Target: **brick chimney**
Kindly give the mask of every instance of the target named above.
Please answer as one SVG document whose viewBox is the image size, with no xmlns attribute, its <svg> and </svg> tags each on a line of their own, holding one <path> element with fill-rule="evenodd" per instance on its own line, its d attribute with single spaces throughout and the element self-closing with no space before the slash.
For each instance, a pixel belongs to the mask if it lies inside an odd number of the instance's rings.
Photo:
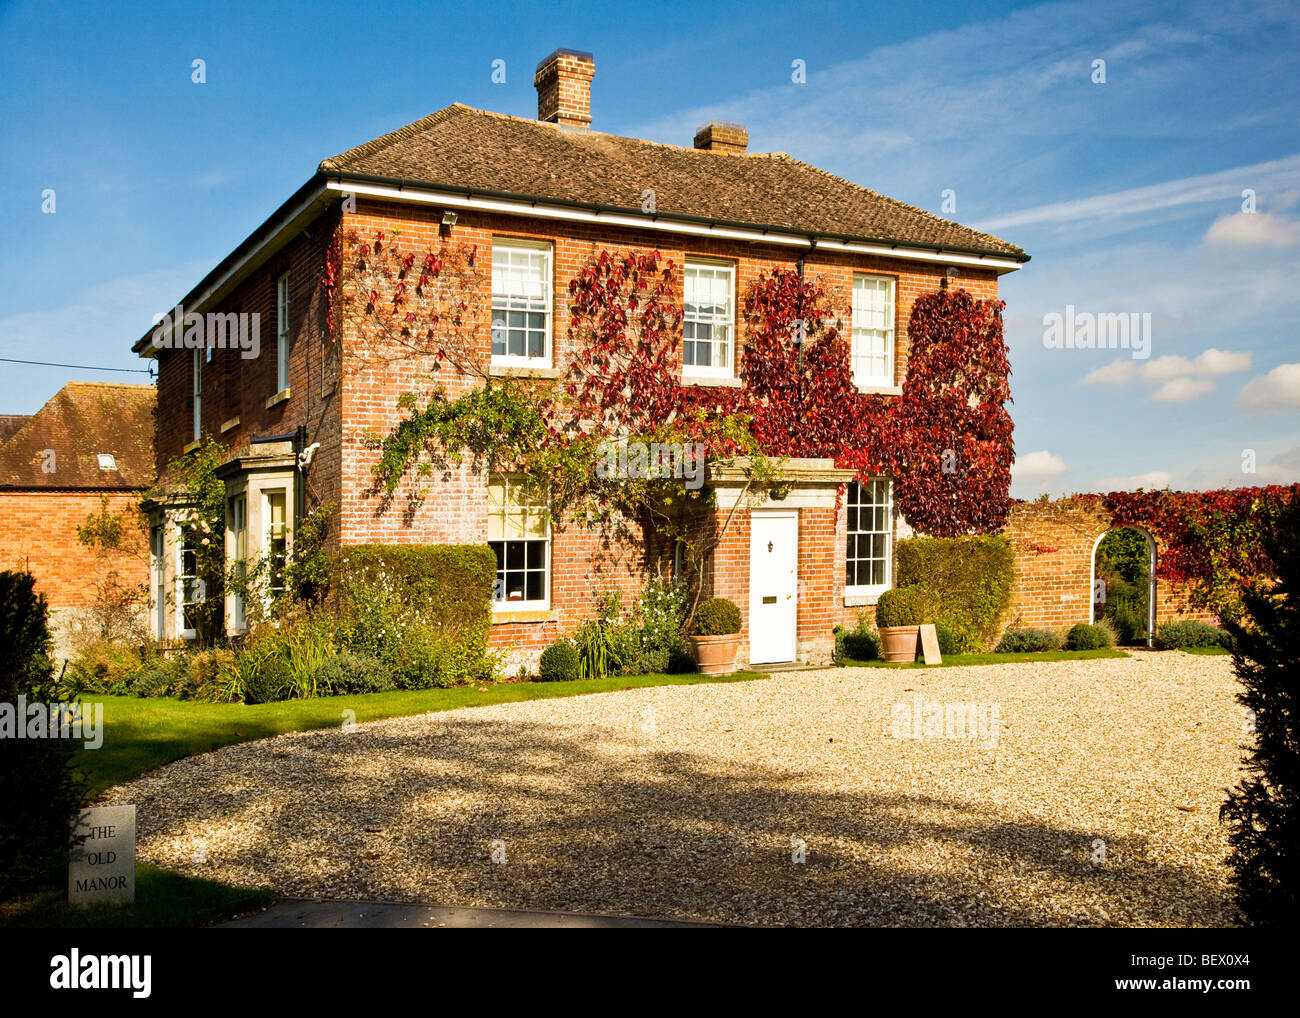
<svg viewBox="0 0 1300 1018">
<path fill-rule="evenodd" d="M 538 65 L 534 80 L 538 95 L 538 120 L 555 123 L 565 127 L 584 129 L 591 124 L 590 84 L 594 74 L 594 59 L 591 53 L 559 48 Z"/>
<path fill-rule="evenodd" d="M 710 121 L 699 128 L 694 135 L 694 148 L 716 152 L 735 154 L 743 154 L 747 151 L 748 133 L 744 126 L 740 124 L 722 121 Z"/>
</svg>

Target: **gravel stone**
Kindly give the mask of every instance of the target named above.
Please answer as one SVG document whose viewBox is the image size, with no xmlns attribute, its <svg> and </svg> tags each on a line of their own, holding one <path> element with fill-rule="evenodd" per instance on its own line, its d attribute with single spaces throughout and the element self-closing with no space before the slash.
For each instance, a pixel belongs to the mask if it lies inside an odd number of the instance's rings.
<svg viewBox="0 0 1300 1018">
<path fill-rule="evenodd" d="M 770 925 L 1025 926 L 1226 926 L 1233 921 L 1218 808 L 1239 775 L 1244 718 L 1229 657 L 1137 652 L 1129 658 L 915 670 L 837 669 L 782 673 L 751 682 L 659 687 L 457 710 L 276 737 L 182 760 L 109 791 L 106 802 L 137 804 L 140 858 L 192 875 L 272 887 L 289 896 L 594 912 Z M 997 705 L 996 738 L 899 738 L 897 705 L 913 705 Z"/>
</svg>

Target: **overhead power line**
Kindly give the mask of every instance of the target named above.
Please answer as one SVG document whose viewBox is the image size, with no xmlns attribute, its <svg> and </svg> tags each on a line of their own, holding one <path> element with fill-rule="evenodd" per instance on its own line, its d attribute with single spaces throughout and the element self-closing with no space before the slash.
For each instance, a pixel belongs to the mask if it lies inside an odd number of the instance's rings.
<svg viewBox="0 0 1300 1018">
<path fill-rule="evenodd" d="M 152 374 L 151 369 L 132 369 L 49 362 L 0 357 L 0 361 L 14 363 L 43 366 L 50 366 L 83 370 L 111 372 Z"/>
</svg>

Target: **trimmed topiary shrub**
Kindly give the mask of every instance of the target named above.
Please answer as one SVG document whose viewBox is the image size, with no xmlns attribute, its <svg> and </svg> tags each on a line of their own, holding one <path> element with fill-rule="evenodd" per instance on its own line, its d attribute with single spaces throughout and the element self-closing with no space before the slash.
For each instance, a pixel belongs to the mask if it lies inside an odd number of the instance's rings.
<svg viewBox="0 0 1300 1018">
<path fill-rule="evenodd" d="M 1003 635 L 996 647 L 997 653 L 1037 653 L 1062 650 L 1065 642 L 1064 636 L 1061 632 L 1042 628 L 1023 628 L 1021 629 L 1008 629 Z"/>
<path fill-rule="evenodd" d="M 876 624 L 881 628 L 920 625 L 932 622 L 934 614 L 934 604 L 929 591 L 917 585 L 896 587 L 885 591 L 880 595 L 876 608 Z"/>
<path fill-rule="evenodd" d="M 999 535 L 945 538 L 912 538 L 898 542 L 896 555 L 898 587 L 919 586 L 929 592 L 933 605 L 931 622 L 944 624 L 949 630 L 958 652 L 977 652 L 986 650 L 1010 601 L 1014 579 L 1014 550 L 1009 540 Z"/>
<path fill-rule="evenodd" d="M 1115 642 L 1114 632 L 1103 626 L 1084 623 L 1078 623 L 1069 630 L 1066 643 L 1069 650 L 1092 650 L 1113 647 Z"/>
<path fill-rule="evenodd" d="M 574 681 L 578 679 L 580 660 L 577 648 L 569 640 L 561 640 L 542 651 L 539 663 L 539 676 L 542 681 Z"/>
<path fill-rule="evenodd" d="M 741 629 L 741 616 L 738 607 L 730 600 L 715 597 L 706 600 L 698 606 L 692 626 L 692 635 L 703 636 L 718 636 L 739 633 Z"/>
<path fill-rule="evenodd" d="M 1182 620 L 1162 623 L 1157 628 L 1154 644 L 1158 649 L 1165 650 L 1187 647 L 1207 647 L 1216 646 L 1231 650 L 1231 636 L 1225 629 L 1196 620 Z"/>
</svg>

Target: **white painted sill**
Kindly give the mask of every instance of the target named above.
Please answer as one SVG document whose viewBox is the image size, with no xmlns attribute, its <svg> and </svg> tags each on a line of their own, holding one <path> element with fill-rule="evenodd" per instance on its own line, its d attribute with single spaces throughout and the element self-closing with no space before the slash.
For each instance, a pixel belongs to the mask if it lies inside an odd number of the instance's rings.
<svg viewBox="0 0 1300 1018">
<path fill-rule="evenodd" d="M 553 367 L 541 365 L 532 366 L 505 364 L 491 364 L 489 368 L 489 375 L 493 377 L 509 377 L 554 379 L 559 378 L 561 374 L 560 369 Z"/>
<path fill-rule="evenodd" d="M 742 387 L 742 381 L 734 376 L 682 375 L 682 385 L 689 385 L 713 387 Z"/>
<path fill-rule="evenodd" d="M 843 603 L 845 607 L 855 607 L 872 606 L 877 605 L 880 595 L 888 588 L 884 588 L 878 591 L 871 591 L 863 593 L 845 593 L 843 599 Z"/>
<path fill-rule="evenodd" d="M 558 622 L 558 612 L 555 608 L 546 610 L 494 610 L 491 619 L 491 625 L 518 624 L 536 624 L 552 622 Z"/>
<path fill-rule="evenodd" d="M 856 386 L 859 392 L 865 394 L 876 394 L 897 396 L 901 396 L 902 392 L 902 385 L 887 385 L 867 384 Z"/>
<path fill-rule="evenodd" d="M 220 430 L 223 434 L 239 426 L 241 422 L 240 416 L 236 416 L 222 423 Z"/>
<path fill-rule="evenodd" d="M 265 404 L 266 408 L 270 408 L 281 403 L 289 400 L 291 395 L 291 388 L 285 388 L 267 399 Z"/>
</svg>

